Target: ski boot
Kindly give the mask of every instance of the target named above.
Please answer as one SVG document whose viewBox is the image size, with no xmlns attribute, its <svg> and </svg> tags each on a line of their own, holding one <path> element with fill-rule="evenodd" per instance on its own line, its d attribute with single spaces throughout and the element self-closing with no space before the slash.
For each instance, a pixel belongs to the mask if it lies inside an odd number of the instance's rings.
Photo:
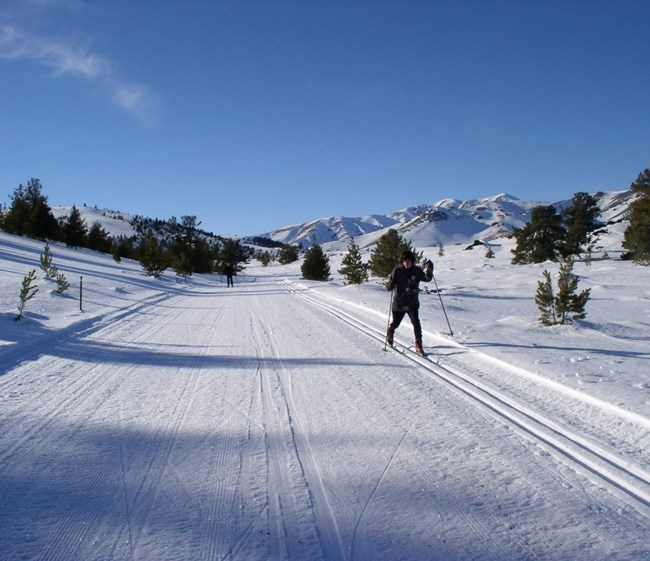
<svg viewBox="0 0 650 561">
<path fill-rule="evenodd" d="M 394 337 L 394 330 L 389 327 L 387 331 L 386 339 L 386 343 L 391 347 L 393 347 Z"/>
<path fill-rule="evenodd" d="M 420 339 L 416 339 L 415 342 L 415 352 L 420 355 L 423 356 L 425 355 L 422 345 L 422 341 Z"/>
</svg>

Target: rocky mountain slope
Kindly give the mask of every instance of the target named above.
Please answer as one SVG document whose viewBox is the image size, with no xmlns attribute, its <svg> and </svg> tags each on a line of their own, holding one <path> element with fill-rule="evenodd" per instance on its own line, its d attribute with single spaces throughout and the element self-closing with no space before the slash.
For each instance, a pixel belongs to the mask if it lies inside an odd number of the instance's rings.
<svg viewBox="0 0 650 561">
<path fill-rule="evenodd" d="M 530 220 L 531 209 L 536 206 L 552 204 L 547 202 L 525 201 L 505 193 L 476 200 L 443 199 L 435 203 L 406 208 L 384 215 L 375 215 L 353 218 L 340 216 L 324 218 L 281 228 L 261 235 L 283 243 L 300 244 L 306 248 L 316 243 L 336 249 L 347 245 L 352 237 L 360 247 L 369 247 L 390 228 L 396 229 L 417 247 L 425 247 L 463 243 L 476 239 L 488 241 L 502 237 L 516 228 L 520 228 Z M 612 191 L 593 194 L 600 204 L 603 213 L 601 219 L 605 224 L 619 222 L 626 218 L 629 204 L 633 198 L 631 191 Z M 569 205 L 571 200 L 553 203 L 559 209 Z"/>
</svg>

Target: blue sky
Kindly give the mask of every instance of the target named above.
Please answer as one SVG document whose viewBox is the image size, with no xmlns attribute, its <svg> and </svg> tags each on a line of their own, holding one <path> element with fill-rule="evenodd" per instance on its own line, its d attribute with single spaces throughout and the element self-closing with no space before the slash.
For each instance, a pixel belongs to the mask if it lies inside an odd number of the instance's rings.
<svg viewBox="0 0 650 561">
<path fill-rule="evenodd" d="M 85 204 L 162 218 L 196 215 L 205 229 L 224 235 L 247 235 L 326 216 L 379 214 L 448 197 L 470 199 L 506 192 L 526 200 L 554 201 L 570 198 L 575 192 L 625 189 L 650 162 L 650 49 L 647 30 L 650 2 L 619 0 L 418 1 L 20 0 L 0 0 L 0 202 L 7 204 L 14 189 L 34 176 L 42 181 L 51 206 Z"/>
</svg>

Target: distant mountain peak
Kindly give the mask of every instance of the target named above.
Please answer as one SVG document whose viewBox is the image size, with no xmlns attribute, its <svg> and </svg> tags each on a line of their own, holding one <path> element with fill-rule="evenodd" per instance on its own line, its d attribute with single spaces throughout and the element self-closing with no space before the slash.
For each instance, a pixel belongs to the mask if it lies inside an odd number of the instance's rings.
<svg viewBox="0 0 650 561">
<path fill-rule="evenodd" d="M 408 207 L 387 214 L 352 218 L 340 216 L 323 218 L 278 229 L 261 235 L 275 241 L 290 244 L 300 244 L 306 248 L 316 243 L 338 249 L 345 248 L 352 238 L 361 247 L 371 246 L 390 228 L 396 229 L 417 247 L 427 247 L 470 242 L 478 238 L 488 241 L 505 235 L 516 228 L 520 228 L 530 220 L 530 211 L 534 206 L 554 204 L 560 208 L 570 204 L 570 200 L 553 203 L 537 201 L 526 201 L 504 192 L 479 199 L 464 200 L 445 198 L 434 203 Z M 603 210 L 603 222 L 624 216 L 631 199 L 628 191 L 618 192 L 598 193 L 594 195 Z"/>
</svg>

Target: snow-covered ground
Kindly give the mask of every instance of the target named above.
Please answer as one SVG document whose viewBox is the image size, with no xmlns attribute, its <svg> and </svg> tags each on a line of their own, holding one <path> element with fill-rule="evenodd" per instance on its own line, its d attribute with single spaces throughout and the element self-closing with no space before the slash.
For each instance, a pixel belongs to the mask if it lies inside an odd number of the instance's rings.
<svg viewBox="0 0 650 561">
<path fill-rule="evenodd" d="M 250 265 L 230 290 L 219 276 L 195 276 L 181 284 L 170 271 L 159 280 L 144 277 L 137 263 L 53 244 L 54 262 L 73 285 L 61 296 L 37 267 L 44 244 L 0 233 L 0 560 L 373 560 L 650 560 L 650 269 L 616 259 L 620 242 L 610 239 L 610 259 L 576 264 L 581 288 L 592 288 L 586 319 L 573 326 L 541 327 L 533 297 L 544 268 L 555 271 L 556 264 L 512 266 L 509 240 L 493 246 L 497 257 L 487 260 L 483 247 L 464 252 L 464 245 L 424 250 L 436 262 L 435 275 L 454 335 L 450 337 L 438 294 L 423 292 L 421 313 L 430 360 L 383 349 L 389 297 L 377 279 L 362 286 L 344 286 L 336 271 L 342 255 L 332 255 L 333 282 L 321 283 L 300 280 L 300 265 Z M 27 303 L 24 321 L 14 322 L 21 280 L 33 268 L 39 273 L 39 293 Z M 412 344 L 412 332 L 407 318 L 396 334 L 398 343 Z M 82 310 L 78 290 L 83 275 Z"/>
</svg>

